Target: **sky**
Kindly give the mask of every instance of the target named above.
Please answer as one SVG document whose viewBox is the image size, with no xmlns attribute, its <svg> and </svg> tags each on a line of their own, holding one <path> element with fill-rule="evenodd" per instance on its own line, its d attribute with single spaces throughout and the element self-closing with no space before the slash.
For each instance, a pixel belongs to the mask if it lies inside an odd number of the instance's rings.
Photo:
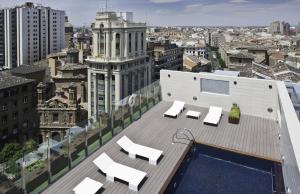
<svg viewBox="0 0 300 194">
<path fill-rule="evenodd" d="M 134 12 L 134 20 L 138 22 L 147 22 L 147 25 L 152 26 L 158 25 L 161 26 L 203 26 L 241 26 L 258 25 L 262 26 L 269 25 L 272 21 L 279 20 L 283 20 L 293 24 L 298 24 L 300 21 L 300 0 L 108 0 L 108 6 L 109 10 L 118 11 L 129 11 Z M 39 3 L 54 9 L 58 9 L 65 10 L 71 23 L 76 26 L 89 26 L 93 22 L 97 12 L 105 8 L 105 0 L 32 0 L 32 2 Z M 22 4 L 26 1 L 22 0 L 0 0 L 0 7 L 5 7 Z"/>
</svg>

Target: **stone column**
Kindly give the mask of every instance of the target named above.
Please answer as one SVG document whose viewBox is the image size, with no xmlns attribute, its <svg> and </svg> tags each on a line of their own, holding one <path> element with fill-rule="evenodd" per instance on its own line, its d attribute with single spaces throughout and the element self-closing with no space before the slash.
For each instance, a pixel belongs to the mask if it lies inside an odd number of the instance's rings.
<svg viewBox="0 0 300 194">
<path fill-rule="evenodd" d="M 136 92 L 135 91 L 135 72 L 131 71 L 131 79 L 132 81 L 131 85 L 132 89 L 132 93 Z M 130 93 L 129 95 L 131 95 Z"/>
<path fill-rule="evenodd" d="M 106 58 L 110 58 L 111 56 L 111 36 L 110 31 L 107 31 L 106 36 Z"/>
<path fill-rule="evenodd" d="M 87 89 L 88 93 L 87 95 L 88 97 L 88 116 L 90 119 L 91 115 L 91 109 L 92 111 L 91 102 L 91 97 L 92 99 L 91 93 L 92 89 L 91 91 L 91 84 L 92 76 L 91 71 L 92 70 L 88 69 L 88 91 Z"/>
<path fill-rule="evenodd" d="M 116 34 L 114 31 L 112 34 L 111 43 L 110 41 L 111 47 L 111 56 L 112 58 L 116 58 L 116 43 L 115 45 L 116 41 Z"/>
<path fill-rule="evenodd" d="M 109 107 L 111 107 L 110 104 L 111 95 L 110 94 L 111 89 L 110 84 L 110 76 L 108 72 L 106 75 L 105 73 L 105 112 L 108 112 L 109 113 L 111 108 Z"/>
<path fill-rule="evenodd" d="M 128 58 L 128 48 L 129 44 L 128 39 L 128 31 L 126 30 L 124 34 L 124 41 L 123 39 L 124 45 L 124 57 L 127 58 Z"/>
<path fill-rule="evenodd" d="M 121 101 L 120 97 L 121 99 L 121 88 L 122 86 L 121 81 L 121 77 L 119 72 L 113 75 L 115 75 L 115 106 L 118 106 L 119 104 L 120 99 Z"/>
<path fill-rule="evenodd" d="M 98 97 L 97 91 L 98 93 L 97 86 L 97 74 L 95 73 L 93 73 L 93 78 L 92 76 L 94 87 L 94 91 L 93 89 L 94 95 L 92 98 L 95 100 L 93 100 L 94 102 L 94 108 L 93 106 L 94 110 L 94 114 L 97 115 L 98 111 L 98 104 L 97 95 Z"/>
<path fill-rule="evenodd" d="M 137 32 L 138 38 L 138 56 L 140 56 L 142 52 L 141 43 L 141 32 Z"/>
</svg>

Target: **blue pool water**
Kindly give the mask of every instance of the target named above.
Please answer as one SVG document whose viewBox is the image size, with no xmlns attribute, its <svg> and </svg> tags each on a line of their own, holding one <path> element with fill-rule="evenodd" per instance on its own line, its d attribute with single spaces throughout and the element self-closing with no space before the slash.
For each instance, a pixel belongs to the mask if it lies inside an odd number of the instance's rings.
<svg viewBox="0 0 300 194">
<path fill-rule="evenodd" d="M 208 149 L 199 145 L 196 146 L 196 151 L 189 153 L 184 161 L 181 165 L 173 179 L 170 183 L 165 193 L 183 194 L 273 194 L 272 163 L 265 161 L 257 160 L 249 157 L 245 157 L 234 154 L 217 151 Z"/>
</svg>

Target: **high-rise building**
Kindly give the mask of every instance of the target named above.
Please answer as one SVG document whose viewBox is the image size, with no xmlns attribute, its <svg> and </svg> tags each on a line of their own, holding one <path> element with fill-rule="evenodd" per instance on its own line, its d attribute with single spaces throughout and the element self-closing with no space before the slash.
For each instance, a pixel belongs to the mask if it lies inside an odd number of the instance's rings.
<svg viewBox="0 0 300 194">
<path fill-rule="evenodd" d="M 23 64 L 31 64 L 46 57 L 50 53 L 59 51 L 65 47 L 64 26 L 65 11 L 56 10 L 36 4 L 30 3 L 26 3 L 23 5 L 10 8 L 0 9 L 0 66 L 3 66 L 7 68 L 11 68 L 19 66 Z"/>
<path fill-rule="evenodd" d="M 290 33 L 290 24 L 286 22 L 282 21 L 283 22 L 279 21 L 274 21 L 276 22 L 272 22 L 270 26 L 270 33 L 274 34 L 289 35 Z"/>
<path fill-rule="evenodd" d="M 88 57 L 87 60 L 89 66 L 88 75 L 88 92 L 89 116 L 92 116 L 104 111 L 109 112 L 117 106 L 119 101 L 125 97 L 146 86 L 150 83 L 151 77 L 151 64 L 147 61 L 146 44 L 146 23 L 137 23 L 133 21 L 133 14 L 128 12 L 124 13 L 108 12 L 97 12 L 96 21 L 92 24 L 93 38 L 93 51 L 92 56 Z"/>
<path fill-rule="evenodd" d="M 73 34 L 74 36 L 73 26 L 69 21 L 67 16 L 65 16 L 65 47 L 72 47 L 73 45 Z"/>
</svg>

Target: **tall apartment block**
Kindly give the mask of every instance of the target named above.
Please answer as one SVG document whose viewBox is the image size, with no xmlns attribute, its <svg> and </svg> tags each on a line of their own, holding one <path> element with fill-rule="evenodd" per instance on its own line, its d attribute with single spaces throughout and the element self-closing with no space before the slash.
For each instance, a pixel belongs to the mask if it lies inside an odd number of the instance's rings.
<svg viewBox="0 0 300 194">
<path fill-rule="evenodd" d="M 270 28 L 270 33 L 274 34 L 289 35 L 290 33 L 290 24 L 286 22 L 282 21 L 283 22 L 279 21 L 275 21 L 271 23 Z"/>
<path fill-rule="evenodd" d="M 65 47 L 65 36 L 64 38 L 65 30 L 65 11 L 56 10 L 36 4 L 30 3 L 26 3 L 23 5 L 10 8 L 0 9 L 0 67 L 11 68 L 19 66 L 23 64 L 31 64 L 44 58 L 50 53 L 59 51 Z"/>
<path fill-rule="evenodd" d="M 97 12 L 96 21 L 92 24 L 93 38 L 93 51 L 92 56 L 88 57 L 87 61 L 89 66 L 88 75 L 88 87 L 89 117 L 90 117 L 104 111 L 109 112 L 117 105 L 120 100 L 149 84 L 151 80 L 151 64 L 147 61 L 146 44 L 146 23 L 135 23 L 133 20 L 133 14 L 128 12 L 124 13 L 108 12 Z"/>
</svg>

